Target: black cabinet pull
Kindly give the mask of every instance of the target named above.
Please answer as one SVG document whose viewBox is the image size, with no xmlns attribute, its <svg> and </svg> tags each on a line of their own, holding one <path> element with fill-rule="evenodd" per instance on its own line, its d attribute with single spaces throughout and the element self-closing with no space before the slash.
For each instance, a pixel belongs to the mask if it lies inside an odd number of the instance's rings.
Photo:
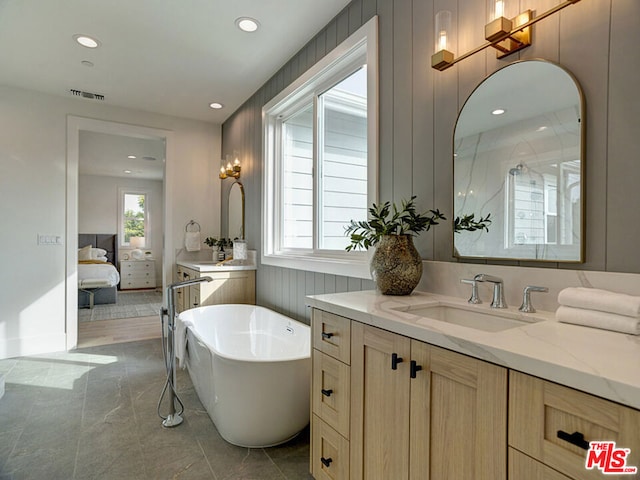
<svg viewBox="0 0 640 480">
<path fill-rule="evenodd" d="M 422 367 L 419 365 L 417 365 L 416 361 L 412 360 L 410 363 L 410 378 L 416 378 L 416 375 L 418 371 L 422 370 Z"/>
<path fill-rule="evenodd" d="M 321 334 L 323 339 L 329 339 L 334 336 L 334 334 L 329 332 L 322 332 L 322 334 Z"/>
<path fill-rule="evenodd" d="M 324 395 L 328 397 L 330 397 L 333 392 L 333 390 L 331 389 L 322 389 L 321 392 Z"/>
<path fill-rule="evenodd" d="M 331 462 L 333 461 L 332 458 L 327 458 L 321 457 L 321 459 L 320 459 L 323 465 L 327 466 L 325 467 L 330 467 Z"/>
<path fill-rule="evenodd" d="M 396 353 L 392 353 L 391 358 L 391 369 L 393 370 L 397 370 L 397 367 L 398 363 L 402 363 L 403 362 L 403 358 L 398 356 Z"/>
<path fill-rule="evenodd" d="M 583 434 L 577 431 L 571 434 L 561 430 L 557 430 L 557 437 L 568 442 L 585 450 L 589 450 L 589 442 L 586 441 Z"/>
</svg>

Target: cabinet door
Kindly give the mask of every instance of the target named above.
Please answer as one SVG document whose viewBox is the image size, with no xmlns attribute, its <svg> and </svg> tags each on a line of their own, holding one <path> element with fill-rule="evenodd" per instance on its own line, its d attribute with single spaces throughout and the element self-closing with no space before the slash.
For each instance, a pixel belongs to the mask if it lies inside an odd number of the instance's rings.
<svg viewBox="0 0 640 480">
<path fill-rule="evenodd" d="M 410 340 L 405 337 L 356 322 L 352 322 L 352 340 L 351 389 L 352 400 L 351 417 L 351 456 L 350 467 L 352 480 L 404 480 L 408 478 L 409 455 L 409 366 Z M 396 369 L 392 369 L 392 358 L 398 358 Z"/>
<path fill-rule="evenodd" d="M 411 480 L 470 479 L 506 480 L 507 428 L 507 369 L 460 354 L 412 340 L 411 345 L 411 359 L 420 367 L 411 383 L 410 434 L 410 476 Z"/>
<path fill-rule="evenodd" d="M 255 271 L 234 271 L 230 272 L 216 272 L 212 273 L 206 272 L 201 274 L 201 276 L 208 276 L 212 278 L 211 282 L 199 284 L 200 296 L 199 301 L 200 305 L 231 304 L 255 304 Z"/>
</svg>

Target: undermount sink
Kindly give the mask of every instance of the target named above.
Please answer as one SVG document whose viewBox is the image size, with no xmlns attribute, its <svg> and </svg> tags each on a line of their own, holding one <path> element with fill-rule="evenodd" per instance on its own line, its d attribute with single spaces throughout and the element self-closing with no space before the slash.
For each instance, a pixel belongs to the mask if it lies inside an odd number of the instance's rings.
<svg viewBox="0 0 640 480">
<path fill-rule="evenodd" d="M 525 317 L 517 313 L 501 310 L 491 311 L 481 310 L 477 310 L 471 307 L 444 304 L 440 304 L 416 306 L 406 309 L 402 309 L 404 312 L 424 318 L 462 326 L 488 332 L 497 332 L 513 328 L 525 326 L 543 320 L 542 318 L 533 317 L 529 316 Z M 420 319 L 415 323 L 426 323 Z"/>
</svg>

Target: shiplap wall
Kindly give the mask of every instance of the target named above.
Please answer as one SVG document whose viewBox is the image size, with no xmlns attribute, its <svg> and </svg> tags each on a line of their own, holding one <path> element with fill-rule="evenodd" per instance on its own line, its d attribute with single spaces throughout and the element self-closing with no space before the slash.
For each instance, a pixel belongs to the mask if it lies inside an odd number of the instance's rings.
<svg viewBox="0 0 640 480">
<path fill-rule="evenodd" d="M 421 208 L 439 208 L 450 217 L 452 208 L 452 135 L 458 112 L 470 93 L 490 73 L 515 60 L 537 58 L 558 62 L 574 74 L 581 85 L 586 99 L 586 261 L 583 265 L 524 262 L 491 262 L 506 265 L 537 266 L 640 273 L 640 256 L 637 252 L 640 235 L 640 160 L 640 102 L 637 97 L 640 68 L 640 0 L 582 0 L 534 26 L 532 46 L 503 60 L 497 60 L 493 51 L 487 50 L 463 61 L 447 71 L 438 72 L 430 68 L 430 58 L 433 48 L 433 17 L 438 10 L 452 10 L 457 32 L 453 47 L 459 52 L 465 52 L 482 43 L 486 0 L 354 0 L 286 64 L 235 113 L 223 124 L 223 154 L 236 150 L 241 153 L 246 194 L 246 228 L 249 247 L 259 249 L 261 222 L 261 108 L 270 99 L 374 15 L 379 15 L 379 95 L 380 199 L 399 201 L 415 193 Z M 374 288 L 370 281 L 259 265 L 257 282 L 257 302 L 300 319 L 309 318 L 303 302 L 306 294 Z M 416 244 L 423 258 L 452 262 L 452 228 L 443 224 L 416 239 Z M 540 13 L 558 4 L 561 0 L 520 0 L 520 8 Z M 223 226 L 226 222 L 226 201 L 229 185 L 222 185 Z"/>
</svg>

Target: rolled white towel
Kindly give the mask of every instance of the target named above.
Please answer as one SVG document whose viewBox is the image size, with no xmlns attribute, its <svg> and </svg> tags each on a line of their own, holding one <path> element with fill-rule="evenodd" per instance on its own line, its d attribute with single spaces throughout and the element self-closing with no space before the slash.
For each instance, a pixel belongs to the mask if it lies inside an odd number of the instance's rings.
<svg viewBox="0 0 640 480">
<path fill-rule="evenodd" d="M 594 310 L 632 317 L 640 317 L 640 296 L 635 296 L 598 289 L 579 287 L 572 287 L 561 290 L 558 296 L 558 303 L 565 306 L 574 307 L 583 309 Z"/>
<path fill-rule="evenodd" d="M 588 310 L 561 305 L 556 312 L 556 318 L 559 322 L 568 323 L 615 331 L 628 334 L 640 335 L 640 318 L 639 318 L 592 310 Z"/>
<path fill-rule="evenodd" d="M 200 251 L 201 247 L 201 242 L 200 231 L 194 232 L 186 232 L 185 239 L 185 247 L 187 251 L 191 252 L 196 251 Z"/>
</svg>

